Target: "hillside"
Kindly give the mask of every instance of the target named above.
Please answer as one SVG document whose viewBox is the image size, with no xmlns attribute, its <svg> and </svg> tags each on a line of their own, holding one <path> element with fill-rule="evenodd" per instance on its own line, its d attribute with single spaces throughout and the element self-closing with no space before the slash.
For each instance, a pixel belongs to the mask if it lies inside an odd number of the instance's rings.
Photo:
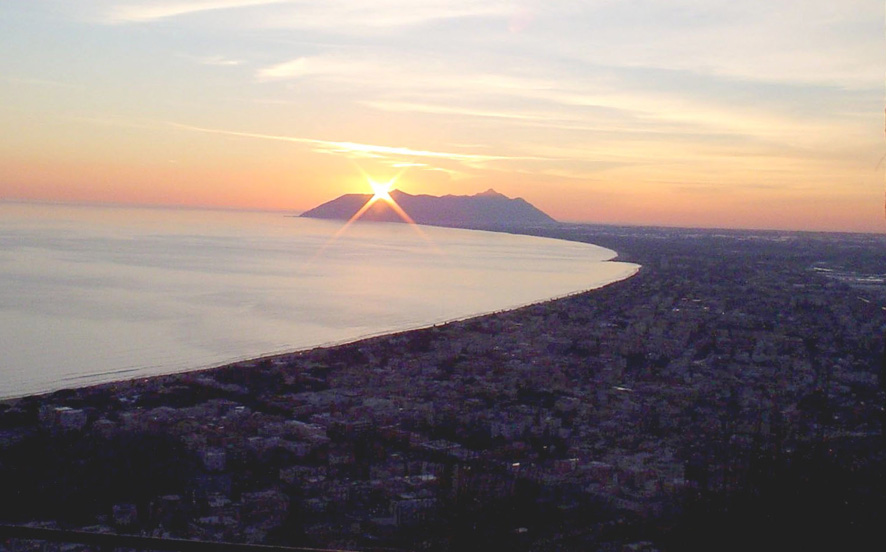
<svg viewBox="0 0 886 552">
<path fill-rule="evenodd" d="M 391 191 L 390 196 L 416 223 L 443 226 L 514 225 L 534 225 L 556 223 L 554 219 L 521 198 L 511 198 L 490 189 L 485 192 L 469 196 L 446 195 L 441 197 L 426 195 L 413 195 L 397 190 Z M 346 194 L 303 213 L 302 217 L 329 219 L 348 220 L 372 198 L 372 194 Z M 388 222 L 405 222 L 385 201 L 378 201 L 361 216 L 361 220 Z"/>
</svg>

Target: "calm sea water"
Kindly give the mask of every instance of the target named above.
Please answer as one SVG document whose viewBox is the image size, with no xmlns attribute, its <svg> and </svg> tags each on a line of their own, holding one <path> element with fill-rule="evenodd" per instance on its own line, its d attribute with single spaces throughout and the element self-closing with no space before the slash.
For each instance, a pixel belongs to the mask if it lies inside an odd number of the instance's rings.
<svg viewBox="0 0 886 552">
<path fill-rule="evenodd" d="M 607 261 L 616 255 L 610 250 L 586 244 L 508 234 L 378 223 L 356 223 L 337 236 L 342 223 L 294 218 L 283 214 L 0 203 L 0 398 L 115 380 L 184 371 L 262 355 L 318 346 L 510 308 L 600 286 L 633 275 L 637 265 Z"/>
</svg>

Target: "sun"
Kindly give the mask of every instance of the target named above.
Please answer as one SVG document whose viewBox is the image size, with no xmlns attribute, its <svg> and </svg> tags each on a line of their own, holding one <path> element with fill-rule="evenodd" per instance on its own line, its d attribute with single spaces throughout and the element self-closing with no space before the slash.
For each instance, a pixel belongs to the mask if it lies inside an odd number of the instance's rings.
<svg viewBox="0 0 886 552">
<path fill-rule="evenodd" d="M 390 195 L 390 190 L 394 183 L 394 179 L 387 182 L 381 183 L 368 178 L 368 181 L 375 195 L 371 199 L 372 203 L 378 200 L 383 200 L 389 203 L 394 202 Z"/>
</svg>

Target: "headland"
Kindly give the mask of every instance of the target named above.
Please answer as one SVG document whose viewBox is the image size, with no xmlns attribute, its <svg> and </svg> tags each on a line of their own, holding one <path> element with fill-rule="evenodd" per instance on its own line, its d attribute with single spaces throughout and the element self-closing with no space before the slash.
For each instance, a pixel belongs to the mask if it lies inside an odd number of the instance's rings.
<svg viewBox="0 0 886 552">
<path fill-rule="evenodd" d="M 472 195 L 448 195 L 444 196 L 414 195 L 397 190 L 390 191 L 389 200 L 377 201 L 373 194 L 346 194 L 302 213 L 303 217 L 348 221 L 356 217 L 379 222 L 414 222 L 420 224 L 465 228 L 475 226 L 508 225 L 524 228 L 531 226 L 551 226 L 557 224 L 553 218 L 521 198 L 510 198 L 490 188 L 484 192 Z M 407 219 L 402 213 L 408 213 Z"/>
</svg>

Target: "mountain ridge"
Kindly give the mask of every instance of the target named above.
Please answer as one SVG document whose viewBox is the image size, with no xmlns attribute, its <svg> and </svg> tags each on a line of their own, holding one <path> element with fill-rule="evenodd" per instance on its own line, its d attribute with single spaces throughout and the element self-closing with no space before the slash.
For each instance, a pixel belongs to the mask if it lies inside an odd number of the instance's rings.
<svg viewBox="0 0 886 552">
<path fill-rule="evenodd" d="M 398 190 L 391 191 L 390 196 L 416 223 L 440 226 L 500 226 L 553 224 L 557 221 L 522 198 L 510 198 L 490 188 L 486 191 L 471 195 L 455 195 L 435 196 L 424 194 L 414 195 Z M 374 194 L 346 194 L 302 213 L 300 217 L 340 220 L 349 220 L 372 198 Z M 360 216 L 361 220 L 381 222 L 406 222 L 386 201 L 377 201 Z"/>
</svg>

